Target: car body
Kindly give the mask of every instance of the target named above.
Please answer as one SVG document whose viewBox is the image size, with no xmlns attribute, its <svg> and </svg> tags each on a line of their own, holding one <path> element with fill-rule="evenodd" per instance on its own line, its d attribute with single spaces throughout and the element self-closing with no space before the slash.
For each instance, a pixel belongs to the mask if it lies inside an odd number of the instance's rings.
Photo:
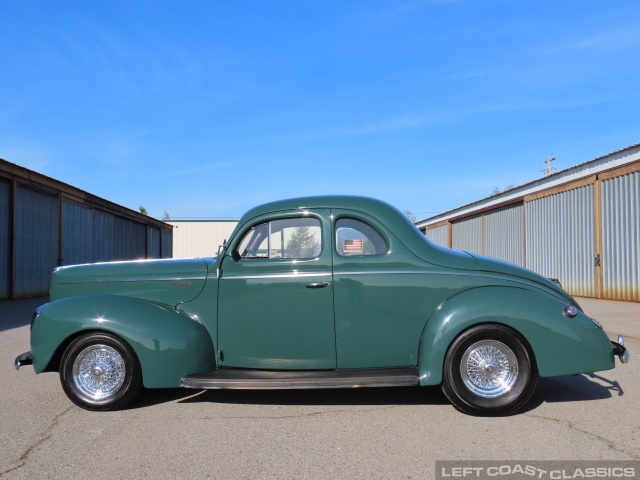
<svg viewBox="0 0 640 480">
<path fill-rule="evenodd" d="M 37 309 L 32 322 L 31 350 L 16 359 L 16 366 L 32 363 L 36 372 L 59 371 L 63 388 L 73 402 L 87 409 L 115 409 L 132 400 L 141 388 L 331 388 L 360 386 L 441 385 L 446 395 L 457 409 L 474 415 L 504 415 L 520 410 L 533 392 L 539 375 L 544 377 L 614 369 L 614 354 L 626 361 L 628 354 L 623 346 L 608 339 L 599 324 L 585 314 L 575 300 L 557 284 L 529 270 L 494 259 L 441 247 L 430 242 L 401 212 L 386 203 L 369 198 L 346 196 L 319 196 L 272 202 L 245 213 L 216 258 L 140 261 L 60 267 L 53 272 L 49 303 Z"/>
</svg>

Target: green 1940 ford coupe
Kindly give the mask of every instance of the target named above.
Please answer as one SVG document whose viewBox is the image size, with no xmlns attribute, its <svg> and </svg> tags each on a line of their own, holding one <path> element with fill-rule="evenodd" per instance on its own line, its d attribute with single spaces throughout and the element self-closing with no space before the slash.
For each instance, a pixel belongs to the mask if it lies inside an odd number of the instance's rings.
<svg viewBox="0 0 640 480">
<path fill-rule="evenodd" d="M 537 378 L 613 369 L 616 354 L 624 364 L 629 358 L 622 338 L 610 342 L 597 321 L 585 315 L 574 299 L 555 283 L 528 270 L 493 259 L 440 247 L 428 241 L 402 213 L 382 201 L 343 195 L 294 199 L 266 204 L 246 212 L 216 258 L 122 262 L 62 267 L 53 272 L 49 303 L 37 309 L 32 319 L 31 351 L 16 357 L 15 366 L 32 364 L 36 372 L 58 371 L 66 394 L 76 405 L 93 410 L 116 409 L 131 401 L 142 388 L 257 389 L 376 387 L 440 384 L 451 404 L 465 413 L 484 415 L 506 415 L 521 409 L 535 389 Z"/>
</svg>

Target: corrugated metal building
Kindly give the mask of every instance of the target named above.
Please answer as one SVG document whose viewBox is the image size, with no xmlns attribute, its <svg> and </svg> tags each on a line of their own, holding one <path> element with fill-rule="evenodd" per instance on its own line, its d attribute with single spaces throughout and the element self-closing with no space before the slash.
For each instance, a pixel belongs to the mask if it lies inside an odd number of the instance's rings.
<svg viewBox="0 0 640 480">
<path fill-rule="evenodd" d="M 48 294 L 51 271 L 56 266 L 83 263 L 151 258 L 172 258 L 172 226 L 168 224 L 126 208 L 49 177 L 0 159 L 0 299 L 18 298 Z"/>
<path fill-rule="evenodd" d="M 172 220 L 167 222 L 174 226 L 173 241 L 173 254 L 175 258 L 213 257 L 217 254 L 218 246 L 222 244 L 224 240 L 228 238 L 237 224 L 237 220 Z"/>
<path fill-rule="evenodd" d="M 573 295 L 640 302 L 640 143 L 559 172 L 532 182 L 418 222 L 418 226 L 431 241 L 448 247 L 486 255 L 524 266 L 545 276 L 559 279 L 566 290 Z"/>
</svg>

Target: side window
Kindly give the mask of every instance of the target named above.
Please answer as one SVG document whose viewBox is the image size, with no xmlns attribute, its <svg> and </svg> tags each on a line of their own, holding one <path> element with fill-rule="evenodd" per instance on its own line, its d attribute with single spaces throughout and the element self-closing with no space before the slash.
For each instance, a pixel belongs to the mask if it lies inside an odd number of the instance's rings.
<svg viewBox="0 0 640 480">
<path fill-rule="evenodd" d="M 383 254 L 387 252 L 387 247 L 386 243 L 380 234 L 370 226 L 363 222 L 353 219 L 343 218 L 336 221 L 336 245 L 338 254 L 342 256 L 357 256 Z"/>
<path fill-rule="evenodd" d="M 265 223 L 252 228 L 245 236 L 240 243 L 238 248 L 238 252 L 242 258 L 268 258 L 268 241 L 269 223 Z"/>
<path fill-rule="evenodd" d="M 320 221 L 315 218 L 293 218 L 291 219 L 276 220 L 259 225 L 251 229 L 240 242 L 238 252 L 242 258 L 268 258 L 275 259 L 279 258 L 296 259 L 313 258 L 319 256 L 321 249 L 321 232 Z"/>
</svg>

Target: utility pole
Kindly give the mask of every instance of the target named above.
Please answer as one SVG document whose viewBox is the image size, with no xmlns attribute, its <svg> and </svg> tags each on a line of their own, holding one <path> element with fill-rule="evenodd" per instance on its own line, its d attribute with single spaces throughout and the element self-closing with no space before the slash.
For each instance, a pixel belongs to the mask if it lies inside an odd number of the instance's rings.
<svg viewBox="0 0 640 480">
<path fill-rule="evenodd" d="M 544 176 L 548 176 L 554 173 L 557 169 L 553 166 L 550 164 L 557 158 L 554 156 L 547 156 L 545 160 L 547 167 L 542 170 L 542 172 Z"/>
</svg>

